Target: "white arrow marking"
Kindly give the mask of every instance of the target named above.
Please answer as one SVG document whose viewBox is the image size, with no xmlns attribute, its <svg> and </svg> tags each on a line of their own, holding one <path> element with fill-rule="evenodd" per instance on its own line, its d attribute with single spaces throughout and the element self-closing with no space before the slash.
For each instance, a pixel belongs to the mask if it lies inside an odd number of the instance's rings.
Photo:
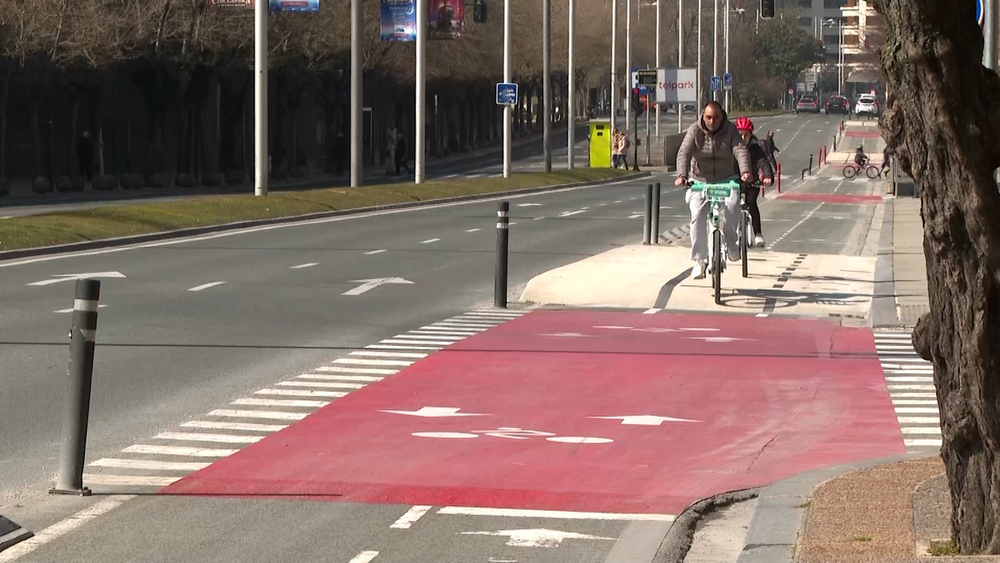
<svg viewBox="0 0 1000 563">
<path fill-rule="evenodd" d="M 697 420 L 686 419 L 651 415 L 624 415 L 622 416 L 614 416 L 588 417 L 593 419 L 622 420 L 621 425 L 636 425 L 659 426 L 664 422 L 702 422 Z"/>
<path fill-rule="evenodd" d="M 29 286 L 45 286 L 67 281 L 91 278 L 126 278 L 125 274 L 115 271 L 109 272 L 84 273 L 76 274 L 61 274 L 49 279 L 39 281 L 27 284 Z"/>
<path fill-rule="evenodd" d="M 349 296 L 356 296 L 361 295 L 373 289 L 385 284 L 413 284 L 413 282 L 397 277 L 393 277 L 391 278 L 381 278 L 357 280 L 352 280 L 352 283 L 359 283 L 363 284 L 342 294 L 342 295 Z"/>
<path fill-rule="evenodd" d="M 524 529 L 520 530 L 509 530 L 466 532 L 462 532 L 463 535 L 506 536 L 510 538 L 505 545 L 523 547 L 558 547 L 565 539 L 584 539 L 614 541 L 615 538 L 604 537 L 549 529 Z"/>
<path fill-rule="evenodd" d="M 568 338 L 582 338 L 591 337 L 592 335 L 585 334 L 572 332 L 559 332 L 561 333 L 541 334 L 539 336 L 563 337 Z"/>
<path fill-rule="evenodd" d="M 435 407 L 425 406 L 416 411 L 379 410 L 379 412 L 412 416 L 432 418 L 455 417 L 480 416 L 488 416 L 488 414 L 476 413 L 459 413 L 460 408 L 444 407 Z"/>
</svg>

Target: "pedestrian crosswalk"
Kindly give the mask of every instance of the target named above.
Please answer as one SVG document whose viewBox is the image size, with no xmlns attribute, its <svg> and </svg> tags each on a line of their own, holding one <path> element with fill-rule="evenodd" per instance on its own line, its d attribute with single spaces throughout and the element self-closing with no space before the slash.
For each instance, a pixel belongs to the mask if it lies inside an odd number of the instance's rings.
<svg viewBox="0 0 1000 563">
<path fill-rule="evenodd" d="M 918 356 L 912 346 L 912 335 L 910 331 L 885 331 L 874 331 L 875 344 L 889 393 L 903 436 L 905 446 L 908 453 L 937 452 L 941 445 L 940 419 L 933 377 L 933 366 Z"/>
<path fill-rule="evenodd" d="M 253 392 L 230 403 L 230 407 L 213 410 L 197 419 L 183 422 L 142 442 L 125 448 L 112 457 L 98 459 L 88 464 L 83 478 L 84 484 L 99 493 L 150 492 L 173 483 L 219 459 L 235 454 L 242 448 L 253 444 L 347 395 L 395 374 L 429 355 L 440 351 L 462 340 L 518 318 L 524 311 L 496 310 L 474 310 L 400 334 L 351 352 L 326 364 Z"/>
</svg>

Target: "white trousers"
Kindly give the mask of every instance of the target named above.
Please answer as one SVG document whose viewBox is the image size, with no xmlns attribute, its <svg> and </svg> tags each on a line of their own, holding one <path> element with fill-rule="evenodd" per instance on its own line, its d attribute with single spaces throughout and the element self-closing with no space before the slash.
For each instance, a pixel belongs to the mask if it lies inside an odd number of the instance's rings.
<svg viewBox="0 0 1000 563">
<path fill-rule="evenodd" d="M 708 218 L 711 205 L 703 192 L 686 191 L 685 200 L 689 205 L 691 217 L 690 222 L 690 234 L 692 247 L 691 258 L 694 262 L 707 263 L 709 259 L 709 247 Z M 738 249 L 737 230 L 739 224 L 740 202 L 740 190 L 734 190 L 723 206 L 723 218 L 722 231 L 727 249 Z"/>
</svg>

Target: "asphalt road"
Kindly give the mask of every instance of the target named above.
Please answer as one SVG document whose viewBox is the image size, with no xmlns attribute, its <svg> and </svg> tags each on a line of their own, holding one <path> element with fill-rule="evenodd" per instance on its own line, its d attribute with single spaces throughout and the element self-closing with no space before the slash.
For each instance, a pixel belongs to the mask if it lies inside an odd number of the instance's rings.
<svg viewBox="0 0 1000 563">
<path fill-rule="evenodd" d="M 323 220 L 70 255 L 0 262 L 0 512 L 37 531 L 93 501 L 45 496 L 56 470 L 66 376 L 68 308 L 72 306 L 72 281 L 49 281 L 68 274 L 116 272 L 125 277 L 104 278 L 87 460 L 103 458 L 265 386 L 402 332 L 492 304 L 496 202 L 477 202 Z M 73 534 L 74 541 L 56 540 L 23 560 L 36 560 L 309 560 L 350 561 L 377 537 L 386 546 L 379 561 L 413 561 L 412 553 L 427 561 L 486 561 L 493 556 L 487 536 L 468 536 L 461 545 L 440 540 L 460 529 L 496 530 L 511 523 L 485 516 L 436 516 L 418 532 L 386 538 L 385 531 L 408 507 L 395 506 L 188 498 L 139 498 Z M 533 275 L 641 238 L 644 181 L 512 198 L 510 293 L 513 299 Z M 773 250 L 843 253 L 858 245 L 848 239 L 865 230 L 871 214 L 858 206 L 781 200 L 764 203 L 765 233 Z M 614 521 L 528 521 L 520 527 L 554 527 L 609 539 L 548 551 L 544 561 L 603 561 L 623 545 L 649 543 L 665 523 Z M 805 167 L 810 153 L 833 137 L 838 117 L 791 115 L 756 119 L 759 129 L 775 129 L 786 173 Z M 667 189 L 663 198 L 663 232 L 688 223 L 681 190 Z M 798 187 L 786 180 L 786 191 L 856 193 L 870 191 L 868 184 L 817 180 Z M 368 280 L 395 276 L 413 283 L 383 285 L 357 295 L 344 295 Z M 653 178 L 672 186 L 672 177 Z"/>
</svg>

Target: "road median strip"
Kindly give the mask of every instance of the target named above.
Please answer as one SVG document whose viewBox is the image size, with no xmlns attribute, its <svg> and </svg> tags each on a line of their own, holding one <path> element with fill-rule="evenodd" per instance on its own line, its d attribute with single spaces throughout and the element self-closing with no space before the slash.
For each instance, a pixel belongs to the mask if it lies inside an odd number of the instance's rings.
<svg viewBox="0 0 1000 563">
<path fill-rule="evenodd" d="M 630 174 L 618 170 L 589 168 L 570 171 L 514 174 L 510 179 L 458 179 L 431 181 L 418 186 L 411 183 L 388 184 L 361 188 L 333 188 L 274 192 L 265 198 L 251 195 L 197 196 L 178 201 L 137 204 L 114 204 L 93 208 L 3 219 L 0 223 L 0 259 L 11 258 L 23 253 L 40 254 L 46 247 L 73 250 L 62 246 L 101 242 L 108 246 L 116 238 L 118 243 L 141 241 L 123 239 L 176 232 L 183 234 L 277 222 L 307 217 L 381 209 L 489 196 L 495 194 L 560 187 L 627 178 Z"/>
</svg>

